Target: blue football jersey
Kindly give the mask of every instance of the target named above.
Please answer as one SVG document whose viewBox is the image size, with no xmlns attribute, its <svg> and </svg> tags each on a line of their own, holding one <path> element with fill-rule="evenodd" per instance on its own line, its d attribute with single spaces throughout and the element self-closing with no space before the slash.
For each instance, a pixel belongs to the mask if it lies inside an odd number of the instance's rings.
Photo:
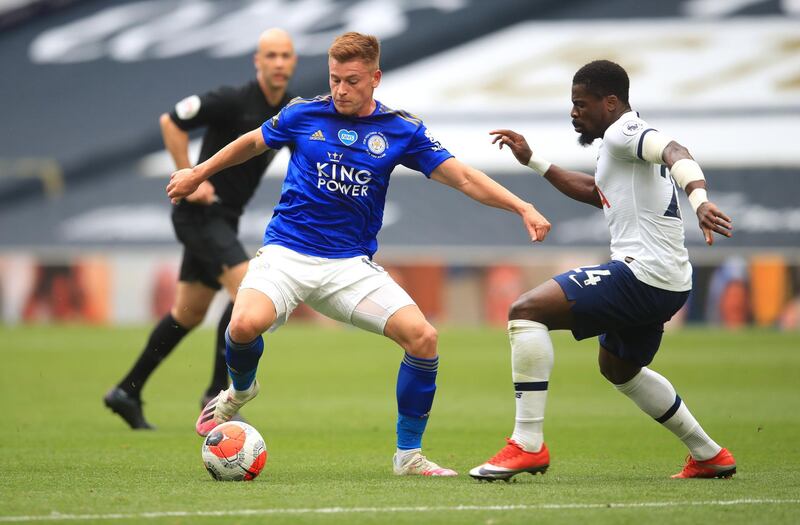
<svg viewBox="0 0 800 525">
<path fill-rule="evenodd" d="M 419 119 L 405 112 L 393 110 L 376 101 L 376 109 L 371 115 L 364 117 L 343 116 L 336 111 L 330 95 L 309 99 L 295 98 L 260 128 L 265 142 L 272 149 L 289 146 L 291 155 L 279 202 L 265 232 L 264 245 L 277 244 L 307 255 L 329 258 L 343 258 L 364 255 L 371 257 L 377 249 L 377 235 L 382 225 L 384 206 L 391 172 L 399 164 L 421 172 L 427 177 L 443 162 L 452 156 L 430 133 Z"/>
</svg>

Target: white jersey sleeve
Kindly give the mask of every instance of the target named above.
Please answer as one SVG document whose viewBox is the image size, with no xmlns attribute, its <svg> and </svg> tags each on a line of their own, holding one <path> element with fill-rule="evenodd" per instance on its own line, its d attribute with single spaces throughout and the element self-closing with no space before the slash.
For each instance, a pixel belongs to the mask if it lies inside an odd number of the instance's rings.
<svg viewBox="0 0 800 525">
<path fill-rule="evenodd" d="M 620 123 L 615 123 L 603 137 L 603 143 L 608 153 L 619 160 L 630 161 L 636 160 L 645 161 L 643 154 L 643 147 L 644 137 L 650 132 L 656 131 L 647 125 L 648 124 L 633 113 L 628 113 L 623 115 L 624 121 Z"/>
</svg>

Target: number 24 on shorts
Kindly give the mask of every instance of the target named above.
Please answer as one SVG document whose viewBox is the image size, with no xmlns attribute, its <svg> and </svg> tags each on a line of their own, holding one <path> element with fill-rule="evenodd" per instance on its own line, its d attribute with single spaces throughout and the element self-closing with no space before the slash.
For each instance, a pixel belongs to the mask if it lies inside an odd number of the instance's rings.
<svg viewBox="0 0 800 525">
<path fill-rule="evenodd" d="M 585 286 L 595 285 L 601 281 L 602 276 L 610 275 L 610 270 L 593 270 L 590 268 L 597 268 L 597 265 L 593 266 L 579 267 L 572 270 L 573 273 L 568 276 L 575 283 L 582 288 Z M 579 279 L 578 275 L 582 273 L 586 275 L 587 279 Z"/>
</svg>

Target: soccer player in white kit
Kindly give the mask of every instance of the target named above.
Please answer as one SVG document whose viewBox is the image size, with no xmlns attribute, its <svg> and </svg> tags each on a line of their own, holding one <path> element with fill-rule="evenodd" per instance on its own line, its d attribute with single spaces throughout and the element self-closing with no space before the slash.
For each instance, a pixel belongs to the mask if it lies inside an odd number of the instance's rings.
<svg viewBox="0 0 800 525">
<path fill-rule="evenodd" d="M 683 223 L 675 183 L 686 191 L 708 245 L 713 243 L 713 232 L 730 238 L 732 229 L 731 220 L 708 200 L 703 173 L 686 148 L 651 127 L 632 110 L 628 102 L 629 80 L 623 67 L 604 59 L 584 65 L 573 77 L 571 118 L 581 146 L 602 138 L 595 175 L 569 171 L 552 164 L 533 153 L 524 137 L 510 130 L 493 130 L 494 143 L 508 146 L 519 162 L 532 168 L 568 197 L 603 209 L 611 236 L 611 263 L 582 267 L 563 273 L 522 295 L 510 308 L 508 324 L 516 402 L 515 428 L 505 447 L 485 463 L 470 470 L 471 477 L 485 480 L 508 479 L 521 472 L 544 473 L 551 463 L 542 432 L 549 377 L 553 364 L 553 348 L 548 330 L 570 329 L 577 340 L 599 335 L 599 365 L 602 375 L 650 416 L 674 433 L 690 450 L 684 469 L 672 478 L 705 478 L 730 477 L 737 471 L 734 457 L 707 435 L 666 378 L 647 367 L 659 348 L 664 324 L 684 305 L 692 286 L 692 271 L 684 241 Z"/>
</svg>

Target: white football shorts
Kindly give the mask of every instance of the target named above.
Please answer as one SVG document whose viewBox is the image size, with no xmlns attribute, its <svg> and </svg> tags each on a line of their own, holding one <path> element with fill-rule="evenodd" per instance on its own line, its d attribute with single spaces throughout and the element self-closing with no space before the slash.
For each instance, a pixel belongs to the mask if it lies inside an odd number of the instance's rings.
<svg viewBox="0 0 800 525">
<path fill-rule="evenodd" d="M 293 310 L 301 303 L 306 303 L 315 310 L 335 320 L 347 323 L 382 335 L 388 318 L 402 307 L 415 304 L 412 298 L 389 275 L 385 270 L 365 256 L 340 259 L 332 259 L 305 255 L 278 245 L 268 245 L 261 248 L 249 263 L 248 269 L 239 289 L 255 289 L 267 295 L 275 305 L 277 318 L 269 331 L 273 331 L 286 322 Z"/>
</svg>

